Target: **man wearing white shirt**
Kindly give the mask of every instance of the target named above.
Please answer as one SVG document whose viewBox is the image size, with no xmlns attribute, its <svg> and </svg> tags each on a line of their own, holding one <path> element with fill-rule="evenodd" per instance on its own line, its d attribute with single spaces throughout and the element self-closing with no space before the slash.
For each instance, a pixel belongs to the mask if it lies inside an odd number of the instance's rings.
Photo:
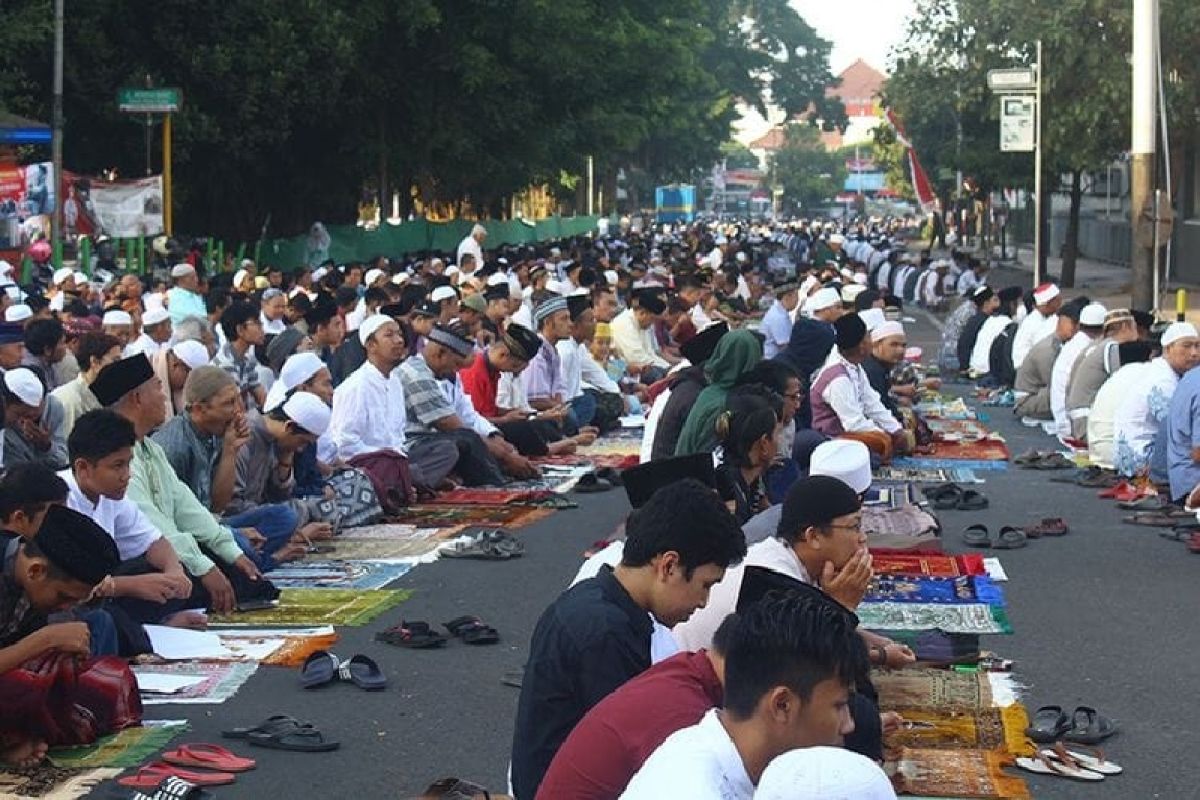
<svg viewBox="0 0 1200 800">
<path fill-rule="evenodd" d="M 848 709 L 854 681 L 868 669 L 865 648 L 855 633 L 854 617 L 829 600 L 798 593 L 774 594 L 743 609 L 731 631 L 725 656 L 723 708 L 710 710 L 697 725 L 673 733 L 644 763 L 621 796 L 623 800 L 656 800 L 672 796 L 692 800 L 751 800 L 760 777 L 773 759 L 793 749 L 817 746 L 839 746 L 855 728 Z"/>
<path fill-rule="evenodd" d="M 282 291 L 276 288 L 271 288 L 263 292 L 261 300 L 260 319 L 265 335 L 274 336 L 283 332 L 287 326 L 285 318 L 287 301 Z"/>
<path fill-rule="evenodd" d="M 1043 283 L 1036 288 L 1033 293 L 1035 308 L 1021 322 L 1013 338 L 1012 353 L 1012 362 L 1014 370 L 1018 368 L 1035 343 L 1055 332 L 1057 313 L 1062 304 L 1061 292 L 1055 283 Z"/>
<path fill-rule="evenodd" d="M 639 372 L 643 374 L 642 383 L 650 384 L 665 375 L 671 364 L 658 353 L 655 345 L 653 327 L 666 310 L 666 304 L 659 294 L 644 289 L 636 296 L 637 306 L 631 306 L 616 316 L 611 324 L 614 350 L 631 368 L 631 373 Z"/>
<path fill-rule="evenodd" d="M 463 256 L 468 254 L 473 256 L 476 269 L 484 263 L 482 246 L 487 237 L 487 230 L 483 225 L 476 223 L 469 234 L 459 243 L 456 253 L 456 262 L 461 266 L 463 262 Z"/>
<path fill-rule="evenodd" d="M 557 341 L 555 346 L 559 355 L 563 377 L 563 399 L 572 406 L 581 426 L 593 425 L 602 433 L 619 426 L 619 417 L 625 412 L 625 404 L 619 387 L 591 357 L 588 346 L 594 334 L 596 325 L 590 295 L 573 295 L 566 299 L 571 322 L 569 336 Z"/>
<path fill-rule="evenodd" d="M 142 316 L 141 324 L 142 332 L 135 340 L 127 345 L 124 350 L 125 357 L 142 353 L 151 359 L 171 340 L 173 329 L 168 311 L 160 307 L 145 312 Z"/>
<path fill-rule="evenodd" d="M 1093 303 L 1084 307 L 1079 313 L 1079 329 L 1071 339 L 1064 344 L 1054 363 L 1050 383 L 1050 395 L 1051 411 L 1058 436 L 1072 436 L 1072 426 L 1068 411 L 1067 397 L 1069 389 L 1069 382 L 1075 366 L 1086 349 L 1095 341 L 1099 339 L 1103 331 L 1107 309 L 1101 304 Z"/>
</svg>

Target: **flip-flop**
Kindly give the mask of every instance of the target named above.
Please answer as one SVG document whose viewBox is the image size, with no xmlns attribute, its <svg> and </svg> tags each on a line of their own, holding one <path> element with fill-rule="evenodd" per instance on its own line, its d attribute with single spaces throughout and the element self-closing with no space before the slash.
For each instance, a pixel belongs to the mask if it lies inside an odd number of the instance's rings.
<svg viewBox="0 0 1200 800">
<path fill-rule="evenodd" d="M 1122 522 L 1126 524 L 1154 527 L 1174 528 L 1181 518 L 1161 512 L 1153 511 L 1140 511 L 1130 516 L 1122 517 Z"/>
<path fill-rule="evenodd" d="M 1169 529 L 1164 529 L 1159 531 L 1159 536 L 1173 541 L 1182 542 L 1189 542 L 1196 531 L 1193 529 L 1176 526 Z"/>
<path fill-rule="evenodd" d="M 965 493 L 964 490 L 957 486 L 946 486 L 933 493 L 926 495 L 935 510 L 949 510 L 957 508 Z"/>
<path fill-rule="evenodd" d="M 1096 472 L 1087 472 L 1076 481 L 1080 486 L 1090 488 L 1112 488 L 1120 482 L 1120 478 L 1113 472 L 1102 468 L 1094 467 L 1089 467 Z"/>
<path fill-rule="evenodd" d="M 595 475 L 599 478 L 607 481 L 615 487 L 623 486 L 623 480 L 620 471 L 612 467 L 601 467 L 595 471 Z"/>
<path fill-rule="evenodd" d="M 1104 775 L 1084 769 L 1070 766 L 1060 761 L 1046 758 L 1039 753 L 1035 758 L 1020 757 L 1015 759 L 1016 767 L 1031 773 L 1043 775 L 1060 777 L 1087 782 L 1099 782 L 1105 779 Z"/>
<path fill-rule="evenodd" d="M 987 497 L 977 490 L 968 489 L 963 491 L 959 500 L 955 507 L 959 510 L 979 510 L 986 509 L 989 504 Z"/>
<path fill-rule="evenodd" d="M 1077 767 L 1108 776 L 1123 774 L 1123 768 L 1114 762 L 1108 761 L 1100 748 L 1078 745 L 1076 750 L 1067 750 L 1062 742 L 1056 742 L 1053 749 L 1047 748 L 1040 751 L 1041 755 L 1049 759 L 1061 761 L 1068 763 L 1074 762 Z M 1081 749 L 1088 752 L 1079 752 Z"/>
<path fill-rule="evenodd" d="M 1130 495 L 1127 500 L 1134 500 L 1141 496 L 1126 479 L 1120 479 L 1114 485 L 1104 488 L 1096 494 L 1099 499 L 1124 499 L 1126 495 Z"/>
<path fill-rule="evenodd" d="M 228 772 L 196 772 L 175 766 L 162 761 L 157 761 L 140 768 L 135 774 L 117 779 L 117 783 L 122 786 L 135 789 L 156 789 L 168 778 L 174 776 L 195 786 L 213 786 L 233 784 L 237 776 Z"/>
<path fill-rule="evenodd" d="M 933 496 L 947 490 L 956 490 L 961 491 L 961 488 L 956 484 L 952 482 L 948 482 L 932 487 L 926 487 L 921 490 L 922 494 L 927 498 L 932 499 Z"/>
<path fill-rule="evenodd" d="M 990 534 L 986 526 L 977 524 L 968 527 L 963 531 L 962 536 L 964 543 L 971 547 L 984 548 L 990 548 L 992 545 Z"/>
<path fill-rule="evenodd" d="M 493 644 L 499 642 L 499 635 L 495 628 L 487 625 L 477 617 L 470 615 L 463 615 L 443 625 L 452 635 L 462 639 L 465 644 L 480 645 Z"/>
<path fill-rule="evenodd" d="M 593 473 L 589 473 L 581 477 L 576 484 L 573 491 L 580 493 L 594 493 L 607 492 L 614 488 L 612 484 Z"/>
<path fill-rule="evenodd" d="M 300 670 L 299 677 L 301 685 L 304 689 L 310 689 L 325 685 L 335 680 L 340 660 L 335 654 L 325 650 L 320 650 L 311 654 L 305 661 Z"/>
<path fill-rule="evenodd" d="M 1049 705 L 1038 708 L 1030 718 L 1030 724 L 1025 730 L 1025 734 L 1036 743 L 1049 743 L 1057 741 L 1071 726 L 1070 720 L 1061 706 L 1055 705 Z"/>
<path fill-rule="evenodd" d="M 171 776 L 163 780 L 154 790 L 151 795 L 137 790 L 128 796 L 128 800 L 209 800 L 216 796 L 196 785 L 175 776 Z"/>
<path fill-rule="evenodd" d="M 1023 467 L 1028 467 L 1041 458 L 1044 454 L 1036 450 L 1030 450 L 1014 457 L 1012 460 L 1015 465 Z"/>
<path fill-rule="evenodd" d="M 1168 501 L 1161 495 L 1156 494 L 1146 496 L 1130 501 L 1121 501 L 1117 503 L 1118 508 L 1126 510 L 1150 512 L 1161 511 L 1183 511 L 1180 507 Z"/>
<path fill-rule="evenodd" d="M 314 727 L 278 731 L 268 734 L 251 734 L 247 740 L 252 745 L 270 749 L 274 749 L 298 752 L 326 752 L 340 748 L 340 743 L 336 741 L 326 741 L 322 733 Z"/>
<path fill-rule="evenodd" d="M 498 528 L 482 530 L 478 535 L 479 539 L 489 543 L 501 550 L 513 556 L 518 556 L 523 554 L 525 550 L 524 544 L 505 530 Z"/>
<path fill-rule="evenodd" d="M 1069 527 L 1062 518 L 1055 517 L 1053 518 L 1043 518 L 1040 523 L 1034 525 L 1026 526 L 1023 530 L 1029 538 L 1039 538 L 1043 536 L 1048 536 L 1053 537 L 1066 535 L 1069 531 Z"/>
<path fill-rule="evenodd" d="M 174 766 L 193 767 L 223 772 L 234 773 L 244 772 L 255 768 L 256 764 L 255 760 L 239 756 L 227 749 L 216 745 L 204 743 L 182 745 L 175 749 L 162 753 L 161 760 Z"/>
<path fill-rule="evenodd" d="M 995 542 L 991 545 L 995 549 L 1016 549 L 1025 547 L 1027 545 L 1028 537 L 1021 529 L 1011 526 L 1005 526 L 1000 529 Z"/>
<path fill-rule="evenodd" d="M 517 555 L 499 546 L 495 543 L 481 538 L 473 538 L 467 541 L 456 541 L 442 547 L 438 552 L 441 557 L 486 560 L 506 560 Z"/>
<path fill-rule="evenodd" d="M 443 634 L 433 629 L 425 622 L 412 622 L 402 621 L 398 624 L 375 634 L 375 640 L 386 644 L 413 649 L 427 649 L 444 646 L 448 640 Z"/>
<path fill-rule="evenodd" d="M 1097 712 L 1093 707 L 1079 706 L 1073 712 L 1070 729 L 1066 731 L 1062 737 L 1064 741 L 1081 744 L 1096 745 L 1118 732 L 1118 728 L 1115 722 Z"/>
<path fill-rule="evenodd" d="M 1044 455 L 1036 461 L 1029 465 L 1033 468 L 1039 470 L 1049 470 L 1072 469 L 1076 469 L 1076 464 L 1058 452 L 1051 452 Z"/>
<path fill-rule="evenodd" d="M 377 663 L 369 657 L 361 654 L 357 654 L 339 664 L 339 676 L 342 681 L 347 681 L 367 691 L 378 691 L 386 688 L 388 681 Z"/>
<path fill-rule="evenodd" d="M 221 733 L 224 738 L 245 740 L 251 733 L 263 733 L 275 730 L 297 727 L 312 727 L 309 723 L 300 721 L 288 715 L 274 715 L 255 726 L 249 727 L 236 727 Z"/>
</svg>

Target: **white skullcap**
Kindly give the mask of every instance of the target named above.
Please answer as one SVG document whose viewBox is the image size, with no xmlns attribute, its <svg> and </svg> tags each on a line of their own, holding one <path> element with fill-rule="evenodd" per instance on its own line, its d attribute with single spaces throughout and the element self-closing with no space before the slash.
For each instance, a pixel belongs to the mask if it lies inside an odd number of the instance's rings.
<svg viewBox="0 0 1200 800">
<path fill-rule="evenodd" d="M 30 369 L 23 367 L 12 369 L 4 372 L 4 381 L 8 391 L 15 395 L 24 404 L 30 406 L 38 406 L 42 401 L 45 392 L 42 382 Z"/>
<path fill-rule="evenodd" d="M 331 409 L 315 394 L 308 392 L 297 392 L 283 404 L 282 410 L 288 418 L 310 434 L 317 436 L 322 436 L 328 428 L 331 416 Z"/>
<path fill-rule="evenodd" d="M 551 247 L 549 252 L 552 257 L 558 257 L 562 255 L 561 249 L 557 247 Z"/>
<path fill-rule="evenodd" d="M 508 277 L 502 272 L 496 272 L 490 275 L 489 275 L 486 281 L 486 285 L 490 287 L 500 285 L 504 285 L 508 283 Z"/>
<path fill-rule="evenodd" d="M 461 270 L 458 266 L 452 264 L 444 270 L 443 274 L 448 277 L 452 277 L 456 275 L 460 274 Z"/>
<path fill-rule="evenodd" d="M 391 280 L 392 284 L 401 285 L 407 282 L 411 277 L 407 271 L 401 271 L 392 276 Z"/>
<path fill-rule="evenodd" d="M 172 267 L 171 274 L 171 278 L 178 278 L 193 274 L 196 272 L 194 267 L 186 263 L 178 263 Z"/>
<path fill-rule="evenodd" d="M 1200 336 L 1192 323 L 1184 322 L 1174 322 L 1166 328 L 1161 337 L 1161 346 L 1165 348 L 1177 341 L 1186 338 L 1195 338 Z"/>
<path fill-rule="evenodd" d="M 888 777 L 878 765 L 867 757 L 839 747 L 820 747 L 795 749 L 776 757 L 764 770 L 754 795 L 755 800 L 896 800 L 896 793 Z"/>
<path fill-rule="evenodd" d="M 903 326 L 900 322 L 892 321 L 887 321 L 871 330 L 871 336 L 872 342 L 877 342 L 889 337 L 896 336 L 905 336 L 905 332 Z"/>
<path fill-rule="evenodd" d="M 13 271 L 13 265 L 4 259 L 0 259 L 0 276 L 6 277 L 11 275 Z"/>
<path fill-rule="evenodd" d="M 158 307 L 148 310 L 143 314 L 142 319 L 143 327 L 153 326 L 161 323 L 169 319 L 169 314 L 160 304 Z"/>
<path fill-rule="evenodd" d="M 236 288 L 240 286 L 249 276 L 249 271 L 243 268 L 235 272 L 233 280 L 233 287 Z"/>
<path fill-rule="evenodd" d="M 365 347 L 368 338 L 386 324 L 390 322 L 394 323 L 396 321 L 391 317 L 384 314 L 376 313 L 363 321 L 358 328 L 358 333 L 360 341 Z"/>
<path fill-rule="evenodd" d="M 444 265 L 444 261 L 438 257 L 434 257 L 429 262 L 431 269 L 435 265 L 439 266 Z"/>
<path fill-rule="evenodd" d="M 435 302 L 440 302 L 444 300 L 453 299 L 457 297 L 457 294 L 453 288 L 449 286 L 439 286 L 432 291 L 430 295 L 430 299 Z"/>
<path fill-rule="evenodd" d="M 312 278 L 314 282 L 318 282 L 326 276 L 329 272 L 328 268 L 324 267 L 319 267 L 312 272 Z"/>
<path fill-rule="evenodd" d="M 1098 303 L 1091 303 L 1083 308 L 1080 314 L 1080 324 L 1085 326 L 1094 327 L 1100 327 L 1104 325 L 1107 314 L 1106 307 Z"/>
<path fill-rule="evenodd" d="M 122 310 L 114 309 L 104 313 L 102 320 L 102 325 L 108 326 L 132 325 L 132 319 L 131 314 Z"/>
<path fill-rule="evenodd" d="M 325 363 L 313 352 L 295 353 L 287 359 L 281 368 L 278 379 L 272 384 L 264 403 L 264 411 L 269 412 L 278 407 L 284 400 L 288 392 L 308 381 L 322 369 L 326 367 Z"/>
<path fill-rule="evenodd" d="M 885 315 L 883 309 L 873 308 L 868 308 L 857 313 L 865 324 L 869 332 L 874 330 L 885 322 Z"/>
<path fill-rule="evenodd" d="M 33 316 L 33 311 L 27 304 L 18 304 L 8 307 L 5 311 L 5 321 L 12 323 L 17 323 L 25 321 Z"/>
<path fill-rule="evenodd" d="M 562 295 L 563 287 L 561 282 L 556 280 L 548 280 L 544 289 L 553 293 Z"/>
<path fill-rule="evenodd" d="M 604 277 L 607 284 L 614 287 L 619 281 L 619 276 L 616 270 L 610 270 L 604 270 Z"/>
<path fill-rule="evenodd" d="M 830 244 L 840 244 L 844 243 L 844 235 L 837 233 L 833 233 L 835 234 L 830 235 L 829 240 Z"/>
<path fill-rule="evenodd" d="M 860 293 L 867 291 L 867 286 L 854 283 L 843 286 L 841 293 L 841 298 L 844 303 L 853 303 Z"/>
<path fill-rule="evenodd" d="M 856 284 L 866 286 L 868 282 L 868 275 L 864 273 L 855 273 L 851 279 Z"/>
<path fill-rule="evenodd" d="M 176 357 L 191 369 L 207 364 L 211 361 L 211 357 L 207 349 L 201 342 L 190 339 L 175 343 L 170 350 Z"/>
<path fill-rule="evenodd" d="M 162 309 L 164 306 L 164 295 L 157 293 L 151 293 L 143 296 L 143 303 L 146 311 L 152 311 L 156 309 Z"/>
<path fill-rule="evenodd" d="M 68 267 L 62 267 L 54 272 L 52 280 L 54 285 L 60 285 L 68 278 L 74 276 L 74 270 Z"/>
<path fill-rule="evenodd" d="M 843 277 L 848 279 L 852 279 L 855 273 L 848 267 L 842 267 L 839 271 Z"/>
<path fill-rule="evenodd" d="M 1043 283 L 1034 290 L 1033 296 L 1036 305 L 1043 305 L 1051 301 L 1060 295 L 1060 289 L 1055 283 Z"/>
<path fill-rule="evenodd" d="M 871 484 L 870 450 L 861 442 L 845 439 L 833 439 L 819 445 L 811 454 L 809 471 L 809 475 L 823 475 L 839 479 L 859 494 L 867 491 Z"/>
<path fill-rule="evenodd" d="M 247 258 L 243 258 L 241 261 L 239 266 L 244 269 L 251 269 L 255 267 L 255 263 L 253 259 Z"/>
<path fill-rule="evenodd" d="M 73 273 L 75 282 L 77 286 L 84 283 L 88 283 L 90 280 L 89 276 L 85 273 L 77 270 Z"/>
<path fill-rule="evenodd" d="M 384 275 L 384 270 L 377 268 L 372 268 L 365 273 L 364 282 L 366 286 L 370 287 L 380 278 Z"/>
<path fill-rule="evenodd" d="M 487 229 L 481 224 L 477 223 L 472 227 L 471 234 L 473 236 L 479 234 L 487 234 Z"/>
<path fill-rule="evenodd" d="M 807 308 L 814 312 L 817 312 L 832 307 L 841 305 L 841 298 L 837 290 L 831 287 L 827 287 L 819 290 L 810 297 L 807 303 Z"/>
</svg>

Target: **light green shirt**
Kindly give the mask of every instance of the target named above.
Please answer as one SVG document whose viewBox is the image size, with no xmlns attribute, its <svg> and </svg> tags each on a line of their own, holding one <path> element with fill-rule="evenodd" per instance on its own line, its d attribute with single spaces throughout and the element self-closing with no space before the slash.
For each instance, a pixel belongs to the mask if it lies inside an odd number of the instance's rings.
<svg viewBox="0 0 1200 800">
<path fill-rule="evenodd" d="M 179 480 L 160 445 L 145 437 L 133 449 L 132 474 L 127 494 L 148 517 L 174 547 L 182 564 L 191 575 L 198 577 L 208 573 L 216 564 L 201 551 L 202 545 L 223 561 L 231 564 L 244 554 L 229 529 L 220 525 L 210 511 L 202 505 L 186 484 Z"/>
</svg>

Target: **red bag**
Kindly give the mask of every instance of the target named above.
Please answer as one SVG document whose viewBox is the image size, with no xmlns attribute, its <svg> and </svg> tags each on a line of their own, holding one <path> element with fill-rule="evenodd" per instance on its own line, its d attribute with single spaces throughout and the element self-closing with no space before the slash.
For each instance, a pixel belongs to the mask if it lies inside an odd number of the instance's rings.
<svg viewBox="0 0 1200 800">
<path fill-rule="evenodd" d="M 136 678 L 124 660 L 111 656 L 82 660 L 65 654 L 50 652 L 0 675 L 0 730 L 14 730 L 37 737 L 52 746 L 88 744 L 100 737 L 141 723 L 143 710 Z"/>
</svg>

